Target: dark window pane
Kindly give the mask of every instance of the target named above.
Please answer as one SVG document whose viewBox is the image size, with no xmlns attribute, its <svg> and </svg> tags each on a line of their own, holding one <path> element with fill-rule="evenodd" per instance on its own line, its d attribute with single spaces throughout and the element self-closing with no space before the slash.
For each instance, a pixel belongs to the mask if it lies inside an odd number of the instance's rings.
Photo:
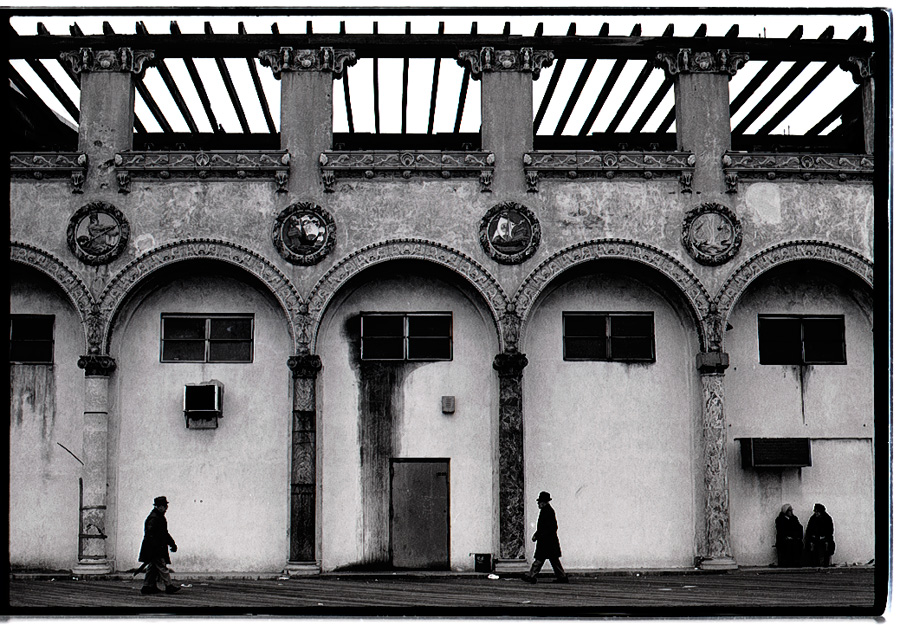
<svg viewBox="0 0 900 625">
<path fill-rule="evenodd" d="M 27 315 L 25 316 L 15 316 L 10 318 L 11 324 L 11 340 L 52 340 L 54 319 L 54 315 Z"/>
<path fill-rule="evenodd" d="M 404 358 L 404 342 L 402 338 L 377 338 L 364 336 L 362 340 L 362 360 L 384 359 L 401 360 Z"/>
<path fill-rule="evenodd" d="M 52 341 L 11 341 L 9 359 L 11 362 L 34 363 L 41 363 L 48 364 L 52 363 L 52 359 L 53 345 Z"/>
<path fill-rule="evenodd" d="M 800 364 L 801 360 L 800 323 L 800 318 L 770 318 L 758 317 L 760 364 Z"/>
<path fill-rule="evenodd" d="M 637 360 L 646 361 L 653 360 L 653 345 L 652 341 L 649 337 L 631 338 L 626 338 L 612 337 L 610 340 L 611 358 L 615 360 Z"/>
<path fill-rule="evenodd" d="M 209 362 L 251 362 L 251 343 L 248 341 L 211 341 L 209 345 Z"/>
<path fill-rule="evenodd" d="M 404 333 L 403 330 L 403 315 L 364 315 L 362 318 L 362 333 L 363 337 L 378 336 L 402 337 Z"/>
<path fill-rule="evenodd" d="M 844 318 L 803 318 L 803 332 L 804 362 L 813 364 L 822 363 L 846 364 L 844 332 Z"/>
<path fill-rule="evenodd" d="M 611 315 L 610 320 L 610 332 L 611 336 L 628 337 L 649 337 L 653 335 L 653 319 L 652 315 Z"/>
<path fill-rule="evenodd" d="M 605 316 L 601 315 L 591 315 L 567 314 L 563 316 L 564 322 L 564 335 L 567 337 L 603 337 L 606 331 L 605 327 L 606 323 Z"/>
<path fill-rule="evenodd" d="M 199 361 L 201 362 L 205 360 L 205 341 L 164 340 L 163 343 L 163 348 L 162 361 Z"/>
<path fill-rule="evenodd" d="M 408 333 L 410 337 L 417 336 L 434 336 L 449 337 L 451 333 L 451 317 L 448 315 L 411 315 L 408 319 Z"/>
<path fill-rule="evenodd" d="M 449 338 L 410 338 L 408 344 L 408 358 L 412 360 L 449 360 L 451 357 L 451 342 Z"/>
<path fill-rule="evenodd" d="M 606 360 L 606 344 L 605 339 L 589 338 L 582 338 L 566 337 L 564 340 L 564 359 L 578 359 L 601 360 Z"/>
<path fill-rule="evenodd" d="M 205 339 L 206 327 L 206 318 L 165 317 L 163 320 L 163 339 Z"/>
<path fill-rule="evenodd" d="M 252 336 L 252 320 L 249 318 L 212 318 L 210 321 L 210 339 L 232 339 L 249 340 Z"/>
</svg>

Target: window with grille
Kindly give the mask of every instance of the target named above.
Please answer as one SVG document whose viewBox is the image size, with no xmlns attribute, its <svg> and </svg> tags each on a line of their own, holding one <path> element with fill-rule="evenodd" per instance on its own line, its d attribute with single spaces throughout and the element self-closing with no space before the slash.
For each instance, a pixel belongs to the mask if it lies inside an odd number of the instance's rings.
<svg viewBox="0 0 900 625">
<path fill-rule="evenodd" d="M 161 362 L 249 363 L 253 361 L 253 332 L 254 320 L 253 315 L 245 314 L 209 315 L 163 314 L 161 320 Z"/>
<path fill-rule="evenodd" d="M 846 353 L 844 323 L 844 317 L 839 315 L 758 315 L 759 358 L 760 364 L 777 365 L 834 364 L 846 364 Z"/>
<path fill-rule="evenodd" d="M 9 357 L 10 363 L 37 364 L 53 364 L 54 336 L 55 315 L 10 315 L 10 336 Z"/>
<path fill-rule="evenodd" d="M 563 359 L 570 361 L 598 361 L 655 362 L 654 327 L 653 312 L 563 312 Z"/>
<path fill-rule="evenodd" d="M 360 314 L 361 352 L 361 360 L 388 360 L 429 361 L 452 360 L 452 313 L 431 312 L 429 313 L 364 313 Z"/>
</svg>

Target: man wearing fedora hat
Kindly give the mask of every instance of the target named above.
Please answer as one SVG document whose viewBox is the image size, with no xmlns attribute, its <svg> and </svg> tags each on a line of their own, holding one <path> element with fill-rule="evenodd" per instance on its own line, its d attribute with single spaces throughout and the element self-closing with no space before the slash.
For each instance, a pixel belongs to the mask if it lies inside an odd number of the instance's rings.
<svg viewBox="0 0 900 625">
<path fill-rule="evenodd" d="M 170 573 L 166 565 L 170 563 L 168 550 L 170 546 L 173 553 L 177 551 L 177 546 L 168 531 L 165 515 L 169 503 L 164 495 L 154 499 L 154 506 L 144 523 L 144 536 L 138 560 L 146 564 L 147 568 L 141 593 L 146 595 L 161 593 L 156 583 L 161 579 L 165 586 L 165 593 L 172 594 L 178 592 L 179 588 L 172 583 Z"/>
<path fill-rule="evenodd" d="M 534 555 L 534 560 L 529 573 L 525 577 L 526 581 L 533 584 L 537 582 L 536 577 L 543 566 L 545 560 L 549 560 L 556 576 L 556 582 L 563 583 L 568 583 L 568 577 L 560 561 L 561 551 L 557 533 L 558 527 L 555 512 L 549 502 L 552 498 L 548 492 L 542 491 L 539 495 L 537 501 L 540 511 L 536 530 L 532 537 L 532 541 L 536 543 Z"/>
</svg>

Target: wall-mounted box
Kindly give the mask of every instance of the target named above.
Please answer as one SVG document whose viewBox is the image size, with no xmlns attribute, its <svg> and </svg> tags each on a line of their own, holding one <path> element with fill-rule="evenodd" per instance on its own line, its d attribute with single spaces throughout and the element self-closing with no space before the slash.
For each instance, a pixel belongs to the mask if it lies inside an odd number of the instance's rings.
<svg viewBox="0 0 900 625">
<path fill-rule="evenodd" d="M 451 414 L 455 413 L 456 407 L 456 396 L 442 396 L 441 401 L 442 414 Z"/>
<path fill-rule="evenodd" d="M 811 447 L 809 438 L 737 438 L 741 446 L 741 452 L 742 468 L 791 468 L 811 466 Z"/>
<path fill-rule="evenodd" d="M 192 384 L 185 384 L 184 388 L 183 405 L 186 427 L 190 429 L 214 429 L 218 427 L 218 419 L 222 417 L 224 394 L 224 385 L 216 379 L 210 381 Z"/>
</svg>

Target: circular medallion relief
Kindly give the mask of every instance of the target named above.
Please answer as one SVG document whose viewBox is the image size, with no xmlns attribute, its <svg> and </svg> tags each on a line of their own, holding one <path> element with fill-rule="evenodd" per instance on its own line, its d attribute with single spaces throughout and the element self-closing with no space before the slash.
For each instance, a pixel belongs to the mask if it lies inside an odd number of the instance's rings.
<svg viewBox="0 0 900 625">
<path fill-rule="evenodd" d="M 90 265 L 99 265 L 109 263 L 123 252 L 130 234 L 130 227 L 122 212 L 110 204 L 98 201 L 87 204 L 76 211 L 70 220 L 67 230 L 67 243 L 73 254 L 83 262 Z"/>
<path fill-rule="evenodd" d="M 479 233 L 482 246 L 487 254 L 499 263 L 510 264 L 521 263 L 533 255 L 540 241 L 540 226 L 534 214 L 526 207 L 513 202 L 508 202 L 491 207 L 482 219 Z"/>
<path fill-rule="evenodd" d="M 276 219 L 273 230 L 273 242 L 276 248 L 285 259 L 294 264 L 311 265 L 317 263 L 329 253 L 335 244 L 335 222 L 328 212 L 315 204 L 307 203 L 295 203 L 283 210 Z"/>
<path fill-rule="evenodd" d="M 688 252 L 697 262 L 707 265 L 717 265 L 725 263 L 736 255 L 742 241 L 742 230 L 740 222 L 731 210 L 724 206 L 713 203 L 705 203 L 693 209 L 686 214 L 683 223 L 682 242 Z"/>
</svg>

